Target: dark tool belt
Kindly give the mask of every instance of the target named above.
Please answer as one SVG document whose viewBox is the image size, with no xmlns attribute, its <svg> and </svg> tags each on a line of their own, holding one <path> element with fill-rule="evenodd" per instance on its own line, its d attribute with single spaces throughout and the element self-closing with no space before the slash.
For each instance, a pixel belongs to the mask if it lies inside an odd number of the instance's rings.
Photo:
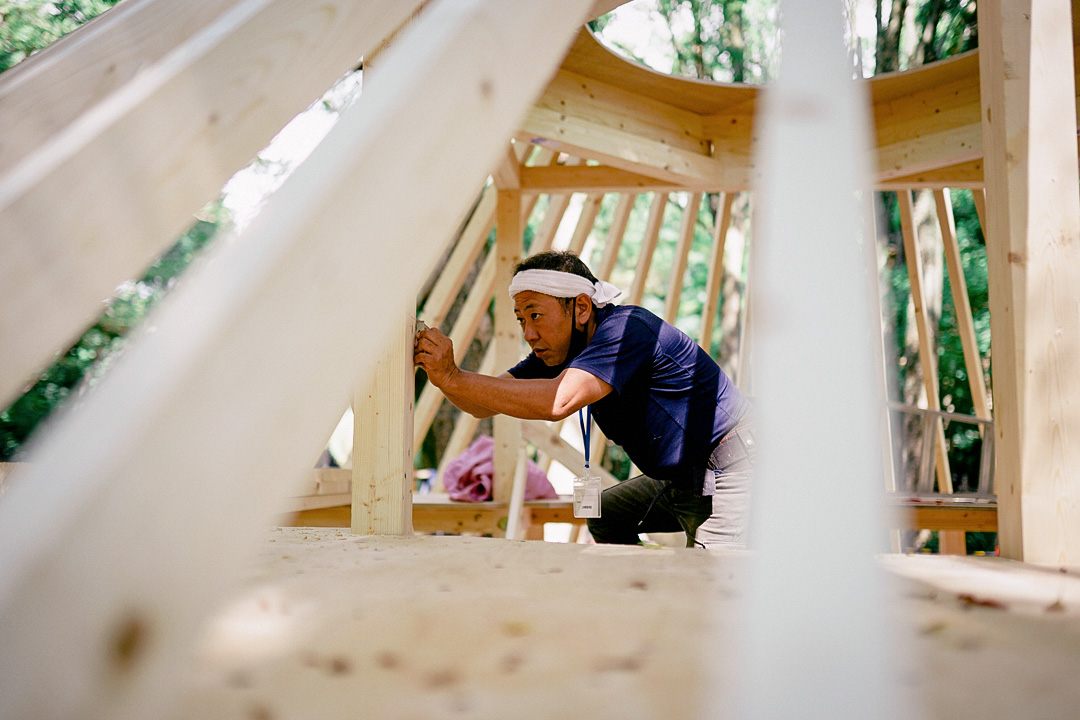
<svg viewBox="0 0 1080 720">
<path fill-rule="evenodd" d="M 708 464 L 708 469 L 723 471 L 741 461 L 753 462 L 756 452 L 756 442 L 751 428 L 752 424 L 748 418 L 744 418 L 721 439 L 711 453 Z"/>
</svg>

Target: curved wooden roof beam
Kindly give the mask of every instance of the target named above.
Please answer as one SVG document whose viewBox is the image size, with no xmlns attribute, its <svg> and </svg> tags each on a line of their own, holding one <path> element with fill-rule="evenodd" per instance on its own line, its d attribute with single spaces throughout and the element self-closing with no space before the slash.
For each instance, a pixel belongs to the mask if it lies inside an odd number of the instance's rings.
<svg viewBox="0 0 1080 720">
<path fill-rule="evenodd" d="M 601 163 L 574 169 L 536 168 L 521 176 L 523 192 L 552 191 L 569 188 L 612 191 L 740 190 L 749 188 L 753 172 L 753 118 L 759 87 L 668 76 L 627 60 L 603 46 L 586 28 L 582 30 L 553 80 L 523 120 L 517 138 Z M 982 131 L 980 117 L 979 64 L 976 50 L 913 70 L 887 74 L 867 80 L 873 109 L 877 147 L 877 179 L 879 187 L 982 187 Z"/>
</svg>

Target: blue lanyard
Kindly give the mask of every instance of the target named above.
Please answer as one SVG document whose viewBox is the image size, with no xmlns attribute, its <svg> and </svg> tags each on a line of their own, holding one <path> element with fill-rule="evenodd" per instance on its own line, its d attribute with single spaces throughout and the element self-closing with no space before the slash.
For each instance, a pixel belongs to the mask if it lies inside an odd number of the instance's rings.
<svg viewBox="0 0 1080 720">
<path fill-rule="evenodd" d="M 591 415 L 591 404 L 586 407 L 587 422 L 583 417 L 581 410 L 578 411 L 579 421 L 583 438 L 584 448 L 585 465 L 586 471 L 589 467 L 590 455 L 590 450 L 591 428 L 592 424 Z M 586 428 L 586 421 L 588 425 Z"/>
</svg>

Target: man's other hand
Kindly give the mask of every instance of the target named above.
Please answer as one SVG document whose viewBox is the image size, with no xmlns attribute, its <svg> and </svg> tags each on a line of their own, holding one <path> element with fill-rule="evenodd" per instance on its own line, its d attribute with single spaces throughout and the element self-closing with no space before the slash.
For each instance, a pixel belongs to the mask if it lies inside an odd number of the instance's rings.
<svg viewBox="0 0 1080 720">
<path fill-rule="evenodd" d="M 440 388 L 459 371 L 455 361 L 452 341 L 438 329 L 428 328 L 417 333 L 414 342 L 414 364 L 423 368 L 427 374 L 429 381 Z"/>
</svg>

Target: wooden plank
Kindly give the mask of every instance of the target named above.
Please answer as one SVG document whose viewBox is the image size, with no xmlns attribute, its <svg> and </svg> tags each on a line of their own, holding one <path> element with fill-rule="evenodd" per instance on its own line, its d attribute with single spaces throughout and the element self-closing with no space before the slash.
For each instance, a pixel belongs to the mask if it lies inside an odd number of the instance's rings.
<svg viewBox="0 0 1080 720">
<path fill-rule="evenodd" d="M 986 203 L 986 192 L 984 188 L 972 190 L 973 201 L 979 221 L 985 240 L 989 237 L 988 233 Z"/>
<path fill-rule="evenodd" d="M 279 517 L 275 524 L 282 527 L 316 527 L 351 528 L 351 504 L 330 507 L 307 509 Z"/>
<path fill-rule="evenodd" d="M 656 193 L 650 208 L 647 224 L 641 244 L 634 277 L 625 304 L 637 305 L 641 303 L 643 296 L 648 274 L 657 244 L 668 199 L 668 193 Z"/>
<path fill-rule="evenodd" d="M 620 195 L 619 199 L 613 214 L 606 238 L 600 265 L 595 274 L 598 279 L 609 280 L 618 260 L 618 253 L 622 243 L 629 217 L 637 197 L 637 194 L 625 193 Z"/>
<path fill-rule="evenodd" d="M 337 494 L 323 494 L 291 497 L 287 499 L 283 506 L 286 513 L 294 513 L 309 510 L 338 507 L 343 505 L 350 506 L 353 500 L 353 495 L 351 491 Z M 382 534 L 393 535 L 402 533 L 390 532 L 382 533 L 378 532 L 362 533 L 363 534 Z"/>
<path fill-rule="evenodd" d="M 674 324 L 677 317 L 689 252 L 692 245 L 702 196 L 701 193 L 689 193 L 683 215 L 675 252 L 675 261 L 673 266 L 665 299 L 664 318 L 667 322 Z"/>
<path fill-rule="evenodd" d="M 739 685 L 740 715 L 750 718 L 877 717 L 895 715 L 888 675 L 878 670 L 889 662 L 889 630 L 880 599 L 885 589 L 870 560 L 886 535 L 878 507 L 881 488 L 878 422 L 884 398 L 875 380 L 873 343 L 879 322 L 872 314 L 873 245 L 865 236 L 863 205 L 870 186 L 865 87 L 851 81 L 851 60 L 844 37 L 843 3 L 789 0 L 783 6 L 781 67 L 761 109 L 761 125 L 755 130 L 759 178 L 755 192 L 752 301 L 757 323 L 753 364 L 758 415 L 754 432 L 763 449 L 753 482 L 751 582 L 744 597 L 747 613 L 741 621 L 747 649 Z M 805 649 L 830 643 L 843 635 L 845 650 L 839 653 L 807 653 Z M 714 702 L 704 715 L 722 716 L 721 704 Z M 778 677 L 799 678 L 775 692 Z M 836 438 L 844 438 L 843 453 L 832 444 Z"/>
<path fill-rule="evenodd" d="M 702 311 L 702 327 L 699 343 L 708 354 L 712 355 L 712 336 L 724 274 L 724 252 L 727 233 L 731 223 L 733 202 L 735 197 L 735 193 L 723 193 L 720 200 L 720 215 L 714 229 L 712 251 L 707 279 L 705 304 Z"/>
<path fill-rule="evenodd" d="M 154 330 L 137 338 L 105 383 L 38 441 L 33 467 L 7 485 L 0 512 L 0 717 L 107 717 L 120 719 L 169 715 L 183 668 L 214 609 L 279 505 L 303 479 L 337 421 L 349 391 L 368 375 L 405 314 L 413 308 L 423 260 L 434 256 L 468 207 L 515 123 L 561 58 L 586 9 L 580 0 L 552 0 L 540 6 L 523 0 L 477 0 L 430 6 L 382 57 L 379 72 L 307 161 L 278 190 L 237 242 L 225 244 L 175 290 L 153 319 Z M 410 212 L 413 197 L 427 198 L 424 214 Z M 26 668 L 51 668 L 26 682 Z M 290 31 L 297 31 L 295 7 L 286 14 Z"/>
<path fill-rule="evenodd" d="M 978 4 L 982 114 L 986 153 L 987 226 L 992 230 L 988 251 L 995 427 L 995 479 L 999 500 L 999 538 L 1002 556 L 1043 565 L 1074 565 L 1080 562 L 1080 398 L 1080 317 L 1080 206 L 1077 154 L 1071 151 L 1076 139 L 1076 113 L 1073 44 L 1069 3 L 1034 0 L 1011 2 L 987 0 Z"/>
<path fill-rule="evenodd" d="M 523 436 L 541 451 L 576 474 L 580 474 L 584 466 L 584 455 L 567 443 L 551 425 L 542 421 L 531 420 L 522 422 Z M 618 480 L 609 472 L 597 464 L 592 470 L 601 477 L 605 487 L 617 484 Z"/>
<path fill-rule="evenodd" d="M 933 341 L 934 335 L 925 312 L 926 303 L 923 291 L 921 257 L 914 217 L 914 213 L 910 191 L 897 192 L 899 202 L 902 233 L 919 344 L 919 358 L 923 376 L 928 408 L 935 411 L 941 409 L 938 388 L 936 353 Z M 953 492 L 943 425 L 939 417 L 933 420 L 935 464 L 939 490 L 944 493 Z"/>
<path fill-rule="evenodd" d="M 522 168 L 520 178 L 522 192 L 528 193 L 577 191 L 582 192 L 634 192 L 657 191 L 675 192 L 684 189 L 684 184 L 659 180 L 650 176 L 614 167 L 599 165 L 580 165 L 578 166 L 562 166 Z"/>
<path fill-rule="evenodd" d="M 593 228 L 604 197 L 604 193 L 591 193 L 587 195 L 573 235 L 568 246 L 570 251 L 580 255 L 587 239 Z"/>
<path fill-rule="evenodd" d="M 978 76 L 978 60 L 975 52 L 949 60 L 925 75 L 937 72 L 938 78 L 927 77 L 925 83 L 909 83 L 909 89 L 876 93 L 873 104 L 877 152 L 877 178 L 881 180 L 948 167 L 978 159 L 982 154 Z"/>
<path fill-rule="evenodd" d="M 950 287 L 957 317 L 957 331 L 960 336 L 976 417 L 991 420 L 988 398 L 981 359 L 976 338 L 972 313 L 957 236 L 950 193 L 948 189 L 934 191 L 937 214 L 944 243 L 944 252 L 949 275 Z M 979 429 L 981 435 L 983 430 L 980 424 Z"/>
<path fill-rule="evenodd" d="M 966 188 L 982 188 L 984 183 L 983 170 L 983 160 L 981 158 L 945 167 L 931 169 L 911 174 L 892 177 L 888 179 L 878 178 L 874 185 L 876 190 L 906 190 L 951 188 L 955 189 Z"/>
<path fill-rule="evenodd" d="M 116 6 L 9 69 L 0 78 L 0 126 L 5 129 L 0 141 L 0 167 L 8 169 L 40 147 L 51 137 L 133 78 L 140 70 L 158 63 L 170 51 L 186 42 L 212 22 L 239 4 L 237 0 L 193 0 L 186 2 L 171 0 L 140 0 Z"/>
<path fill-rule="evenodd" d="M 496 243 L 493 252 L 496 256 L 495 265 L 495 288 L 500 289 L 508 288 L 512 279 L 515 267 L 522 257 L 522 220 L 521 207 L 522 197 L 520 191 L 499 191 L 497 205 Z M 494 451 L 493 496 L 495 501 L 504 502 L 510 499 L 515 466 L 522 446 L 520 419 L 500 414 L 493 418 Z M 504 290 L 495 294 L 495 314 L 493 339 L 496 367 L 509 368 L 521 359 L 521 336 L 513 309 L 513 301 Z"/>
<path fill-rule="evenodd" d="M 411 360 L 415 333 L 415 320 L 408 315 L 400 322 L 388 352 L 377 362 L 374 375 L 354 401 L 354 437 L 352 461 L 352 533 L 362 535 L 411 535 L 411 500 L 414 486 L 412 428 L 414 391 L 414 374 Z"/>
<path fill-rule="evenodd" d="M 310 472 L 302 485 L 298 486 L 297 496 L 337 495 L 351 492 L 352 473 L 350 469 L 344 468 L 316 468 Z"/>
<path fill-rule="evenodd" d="M 997 509 L 993 507 L 983 507 L 940 505 L 918 505 L 899 503 L 895 515 L 899 528 L 911 530 L 926 529 L 936 529 L 940 532 L 959 532 L 962 536 L 963 532 L 997 532 Z"/>
<path fill-rule="evenodd" d="M 740 147 L 719 153 L 702 135 L 700 116 L 663 102 L 563 69 L 553 79 L 537 103 L 522 120 L 516 138 L 598 161 L 606 165 L 691 187 L 704 182 L 711 187 L 732 183 L 744 188 L 749 181 L 749 136 Z"/>
<path fill-rule="evenodd" d="M 360 4 L 343 0 L 298 9 L 286 0 L 255 0 L 240 3 L 173 48 L 155 65 L 145 68 L 0 176 L 0 310 L 0 405 L 14 398 L 28 378 L 48 363 L 55 351 L 74 341 L 101 311 L 101 303 L 123 281 L 138 275 L 192 223 L 192 215 L 218 195 L 225 181 L 261 150 L 278 130 L 313 101 L 416 8 L 416 0 Z M 38 102 L 25 97 L 36 88 L 30 82 L 10 102 Z"/>
</svg>

